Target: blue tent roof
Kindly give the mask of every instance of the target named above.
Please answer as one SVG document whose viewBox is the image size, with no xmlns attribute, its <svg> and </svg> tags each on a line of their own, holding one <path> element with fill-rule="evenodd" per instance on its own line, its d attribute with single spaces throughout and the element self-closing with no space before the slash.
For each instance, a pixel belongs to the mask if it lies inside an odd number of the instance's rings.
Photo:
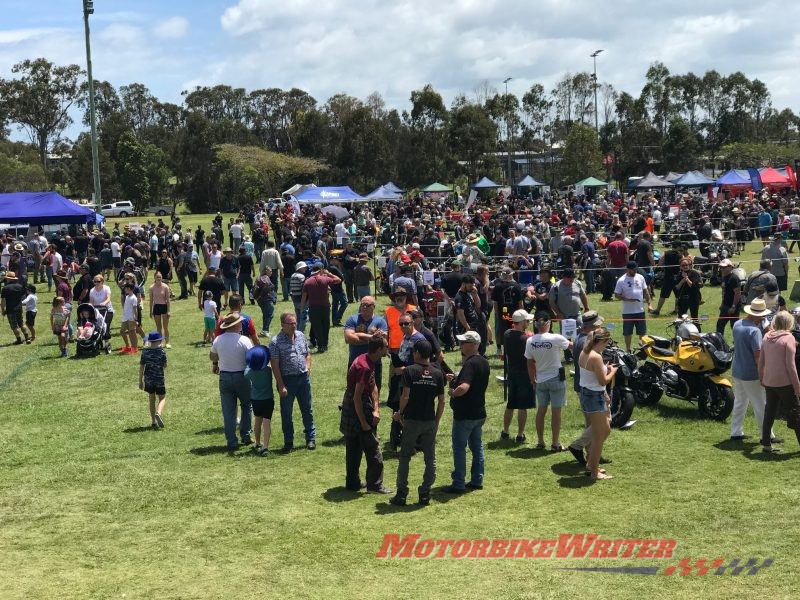
<svg viewBox="0 0 800 600">
<path fill-rule="evenodd" d="M 484 177 L 470 187 L 473 189 L 489 189 L 502 187 L 495 183 L 487 177 Z"/>
<path fill-rule="evenodd" d="M 695 186 L 712 185 L 716 182 L 712 179 L 707 177 L 698 171 L 689 171 L 677 179 L 672 181 L 678 186 L 685 186 L 683 187 Z"/>
<path fill-rule="evenodd" d="M 651 171 L 636 184 L 635 187 L 644 189 L 651 188 L 674 187 L 674 184 L 659 177 Z"/>
<path fill-rule="evenodd" d="M 98 222 L 98 216 L 95 211 L 77 204 L 55 192 L 39 192 L 35 193 L 21 192 L 0 194 L 0 222 L 11 224 L 27 223 L 32 225 L 53 224 L 86 224 Z"/>
<path fill-rule="evenodd" d="M 400 200 L 402 196 L 400 193 L 394 192 L 389 189 L 386 185 L 382 185 L 384 186 L 380 186 L 371 192 L 366 195 L 366 198 L 372 201 L 382 201 L 386 200 L 390 201 L 395 200 Z"/>
<path fill-rule="evenodd" d="M 534 179 L 531 175 L 528 175 L 515 185 L 518 187 L 532 187 L 543 186 L 546 185 Z"/>
<path fill-rule="evenodd" d="M 295 196 L 299 203 L 314 204 L 330 204 L 360 202 L 368 200 L 355 192 L 348 186 L 317 187 L 308 189 Z"/>
<path fill-rule="evenodd" d="M 389 191 L 398 194 L 402 194 L 403 190 L 396 186 L 393 182 L 390 181 L 385 184 L 382 187 L 386 188 Z"/>
<path fill-rule="evenodd" d="M 723 185 L 751 185 L 751 180 L 749 176 L 745 176 L 735 170 L 729 170 L 717 179 L 715 183 L 720 186 Z"/>
</svg>

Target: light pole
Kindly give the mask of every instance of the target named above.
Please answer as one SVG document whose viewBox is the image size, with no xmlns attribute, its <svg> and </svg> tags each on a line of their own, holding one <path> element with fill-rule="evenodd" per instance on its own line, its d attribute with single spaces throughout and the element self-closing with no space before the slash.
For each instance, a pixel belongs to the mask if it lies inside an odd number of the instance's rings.
<svg viewBox="0 0 800 600">
<path fill-rule="evenodd" d="M 597 91 L 596 59 L 599 54 L 603 52 L 603 49 L 598 49 L 589 56 L 593 58 L 593 76 L 594 98 L 595 126 L 597 135 L 599 135 L 598 116 Z"/>
<path fill-rule="evenodd" d="M 88 86 L 90 115 L 92 162 L 94 190 L 94 204 L 98 205 L 102 205 L 101 194 L 101 188 L 99 163 L 96 124 L 94 82 L 93 83 L 90 41 L 89 16 L 94 13 L 93 0 L 83 0 L 83 8 L 85 32 L 87 63 Z"/>
<path fill-rule="evenodd" d="M 512 77 L 507 77 L 503 82 L 505 85 L 505 103 L 507 127 L 507 178 L 510 186 L 512 178 L 511 167 L 511 139 L 510 126 L 509 109 L 508 86 L 508 82 L 512 80 Z"/>
</svg>

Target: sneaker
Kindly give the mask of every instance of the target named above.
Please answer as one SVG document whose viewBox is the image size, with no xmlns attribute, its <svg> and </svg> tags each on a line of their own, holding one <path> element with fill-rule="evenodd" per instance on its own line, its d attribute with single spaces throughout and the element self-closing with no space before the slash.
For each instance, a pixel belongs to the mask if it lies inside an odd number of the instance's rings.
<svg viewBox="0 0 800 600">
<path fill-rule="evenodd" d="M 389 499 L 389 503 L 396 506 L 406 506 L 406 497 L 395 495 Z"/>
<path fill-rule="evenodd" d="M 482 490 L 484 485 L 480 484 L 476 484 L 471 482 L 467 482 L 466 484 L 466 488 L 474 490 Z"/>
<path fill-rule="evenodd" d="M 568 446 L 568 449 L 578 463 L 583 466 L 586 466 L 587 462 L 582 449 L 576 448 L 572 446 Z"/>
<path fill-rule="evenodd" d="M 155 415 L 155 421 L 159 428 L 164 428 L 164 422 L 161 415 L 157 413 Z"/>
<path fill-rule="evenodd" d="M 524 443 L 526 440 L 526 436 L 523 434 L 519 435 L 518 434 L 515 438 L 515 442 L 518 443 Z"/>
<path fill-rule="evenodd" d="M 33 338 L 26 338 L 25 340 L 25 344 L 31 344 L 33 340 L 31 339 Z"/>
<path fill-rule="evenodd" d="M 63 357 L 67 357 L 67 351 L 66 349 L 62 349 L 60 352 L 60 356 Z"/>
<path fill-rule="evenodd" d="M 251 436 L 250 438 L 249 436 L 247 437 L 242 439 L 241 441 L 241 445 L 245 446 L 250 445 L 254 443 L 254 441 Z"/>
<path fill-rule="evenodd" d="M 311 440 L 307 442 L 306 446 L 308 450 L 314 450 L 316 449 L 316 445 L 315 440 Z"/>
<path fill-rule="evenodd" d="M 23 340 L 18 338 L 13 344 L 14 345 L 22 345 L 24 343 Z"/>
<path fill-rule="evenodd" d="M 419 496 L 418 503 L 423 506 L 427 506 L 430 505 L 430 494 L 420 494 Z"/>
<path fill-rule="evenodd" d="M 384 487 L 379 487 L 381 488 L 367 489 L 367 493 L 378 494 L 387 495 L 395 493 L 393 491 L 389 489 Z"/>
<path fill-rule="evenodd" d="M 128 354 L 135 355 L 133 354 L 137 354 L 140 352 L 139 348 L 135 347 L 134 348 L 130 348 L 130 350 Z"/>
<path fill-rule="evenodd" d="M 165 346 L 166 349 L 172 349 L 171 343 L 170 345 L 168 342 Z"/>
<path fill-rule="evenodd" d="M 131 348 L 127 346 L 124 347 L 118 351 L 118 354 L 129 354 L 131 350 Z"/>
<path fill-rule="evenodd" d="M 260 442 L 259 444 L 256 444 L 253 449 L 253 453 L 258 454 L 263 450 L 263 446 Z"/>
<path fill-rule="evenodd" d="M 503 440 L 508 440 L 510 436 L 508 432 L 504 431 L 502 431 L 500 435 L 500 438 Z"/>
</svg>

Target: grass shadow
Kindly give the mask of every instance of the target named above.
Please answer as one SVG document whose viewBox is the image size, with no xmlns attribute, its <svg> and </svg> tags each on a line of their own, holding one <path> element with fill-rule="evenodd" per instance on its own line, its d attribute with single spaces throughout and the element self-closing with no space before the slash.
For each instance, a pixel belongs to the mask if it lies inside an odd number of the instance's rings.
<svg viewBox="0 0 800 600">
<path fill-rule="evenodd" d="M 326 447 L 330 447 L 345 446 L 345 440 L 344 436 L 334 440 L 326 440 L 319 445 Z"/>
<path fill-rule="evenodd" d="M 220 426 L 221 427 L 212 428 L 199 431 L 194 433 L 196 435 L 203 435 L 224 434 L 224 428 Z"/>
<path fill-rule="evenodd" d="M 758 441 L 736 440 L 727 439 L 714 444 L 712 445 L 721 451 L 729 451 L 744 452 L 751 451 L 758 445 Z"/>
<path fill-rule="evenodd" d="M 328 489 L 321 495 L 327 502 L 338 503 L 355 500 L 361 498 L 362 495 L 360 491 L 351 490 L 343 486 L 339 486 Z"/>
<path fill-rule="evenodd" d="M 151 431 L 156 431 L 150 426 L 140 426 L 138 427 L 134 427 L 128 428 L 123 430 L 123 433 L 141 433 Z"/>
<path fill-rule="evenodd" d="M 762 462 L 781 462 L 798 458 L 800 455 L 800 451 L 788 452 L 782 452 L 777 454 L 771 453 L 766 453 L 754 448 L 749 451 L 743 451 L 741 455 L 750 460 Z"/>
<path fill-rule="evenodd" d="M 649 407 L 641 407 L 637 406 L 637 410 L 644 410 L 649 408 L 656 411 L 660 417 L 678 419 L 682 419 L 691 421 L 708 420 L 700 414 L 696 404 L 685 401 L 679 406 L 666 405 L 660 402 L 653 406 Z"/>
<path fill-rule="evenodd" d="M 398 506 L 391 504 L 388 501 L 384 502 L 377 502 L 375 509 L 375 515 L 386 515 L 398 513 L 411 513 L 425 508 L 424 506 L 417 503 L 410 503 L 404 506 Z"/>
<path fill-rule="evenodd" d="M 516 448 L 521 445 L 512 439 L 498 439 L 492 441 L 486 442 L 486 448 L 492 450 L 510 450 Z"/>
<path fill-rule="evenodd" d="M 554 454 L 546 449 L 543 449 L 529 446 L 519 448 L 506 452 L 506 455 L 512 458 L 524 459 L 541 458 Z"/>
<path fill-rule="evenodd" d="M 206 456 L 210 455 L 219 454 L 232 453 L 226 445 L 214 445 L 208 446 L 195 448 L 191 448 L 189 452 L 197 456 Z"/>
</svg>

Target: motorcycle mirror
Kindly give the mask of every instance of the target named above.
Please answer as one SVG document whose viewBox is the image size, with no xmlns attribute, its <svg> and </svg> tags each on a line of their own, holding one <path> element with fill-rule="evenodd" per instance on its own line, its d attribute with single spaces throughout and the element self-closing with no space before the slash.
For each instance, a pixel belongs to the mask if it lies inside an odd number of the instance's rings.
<svg viewBox="0 0 800 600">
<path fill-rule="evenodd" d="M 614 331 L 616 328 L 616 324 L 614 323 L 609 323 L 607 324 L 606 325 L 606 329 L 608 329 L 610 331 Z"/>
<path fill-rule="evenodd" d="M 703 321 L 708 321 L 709 319 L 709 315 L 700 315 L 700 320 Z"/>
</svg>

